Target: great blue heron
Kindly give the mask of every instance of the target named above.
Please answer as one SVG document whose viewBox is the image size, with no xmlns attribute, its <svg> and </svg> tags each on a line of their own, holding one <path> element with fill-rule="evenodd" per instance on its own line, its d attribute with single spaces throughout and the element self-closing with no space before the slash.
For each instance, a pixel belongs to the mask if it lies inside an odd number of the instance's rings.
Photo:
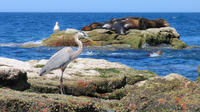
<svg viewBox="0 0 200 112">
<path fill-rule="evenodd" d="M 53 30 L 54 30 L 55 33 L 58 33 L 60 30 L 60 28 L 57 21 L 56 23 Z"/>
<path fill-rule="evenodd" d="M 74 37 L 75 42 L 78 44 L 78 49 L 77 51 L 73 51 L 73 49 L 69 47 L 65 47 L 57 52 L 52 56 L 41 70 L 39 75 L 41 76 L 48 72 L 52 70 L 59 69 L 61 69 L 62 72 L 60 78 L 59 77 L 60 83 L 60 88 L 61 94 L 64 94 L 63 83 L 63 73 L 65 70 L 68 64 L 75 59 L 80 55 L 83 49 L 83 45 L 81 41 L 79 40 L 79 36 L 81 36 L 85 38 L 88 38 L 87 34 L 83 32 L 77 32 Z"/>
</svg>

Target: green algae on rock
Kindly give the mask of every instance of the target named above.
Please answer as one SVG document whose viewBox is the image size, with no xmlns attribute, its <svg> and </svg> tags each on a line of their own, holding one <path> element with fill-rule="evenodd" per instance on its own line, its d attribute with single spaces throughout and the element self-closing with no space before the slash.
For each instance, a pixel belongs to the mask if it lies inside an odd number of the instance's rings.
<svg viewBox="0 0 200 112">
<path fill-rule="evenodd" d="M 63 112 L 61 111 L 70 112 L 85 112 L 89 111 L 94 112 L 100 112 L 101 110 L 97 108 L 95 108 L 93 101 L 91 98 L 78 97 L 55 94 L 41 94 L 33 93 L 21 92 L 10 90 L 0 89 L 0 95 L 1 93 L 0 100 L 0 111 L 19 112 Z M 6 94 L 4 93 L 5 91 L 6 93 Z"/>
<path fill-rule="evenodd" d="M 108 111 L 110 110 L 114 111 L 118 110 L 123 110 L 124 106 L 120 103 L 120 99 L 127 95 L 130 88 L 129 84 L 134 84 L 142 80 L 157 76 L 157 75 L 151 72 L 145 71 L 139 71 L 120 64 L 107 62 L 108 61 L 103 60 L 87 59 L 87 62 L 91 62 L 95 61 L 101 63 L 107 63 L 107 65 L 96 66 L 96 68 L 88 67 L 85 71 L 97 71 L 100 75 L 90 75 L 78 74 L 71 79 L 65 79 L 64 83 L 66 95 L 60 95 L 59 82 L 58 77 L 28 77 L 28 83 L 30 83 L 30 89 L 25 90 L 20 92 L 5 88 L 4 87 L 0 88 L 0 111 L 11 111 L 9 112 L 24 111 L 28 112 L 35 111 L 53 111 L 58 112 L 62 111 L 67 112 L 85 112 L 89 111 L 96 112 Z M 34 70 L 39 68 L 35 68 L 34 65 L 45 62 L 31 60 L 31 61 L 26 62 L 32 64 Z M 72 70 L 77 62 L 73 62 L 75 65 L 70 65 Z M 144 75 L 144 76 L 140 78 L 133 78 L 135 75 L 136 77 Z M 86 59 L 77 59 L 78 62 Z M 15 59 L 11 61 L 16 61 Z M 109 65 L 109 67 L 106 66 Z"/>
<path fill-rule="evenodd" d="M 145 80 L 149 78 L 157 76 L 156 74 L 149 71 L 140 71 L 129 68 L 121 68 L 99 69 L 95 68 L 93 69 L 99 71 L 100 75 L 98 76 L 89 76 L 91 77 L 86 76 L 82 76 L 77 78 L 71 79 L 65 79 L 63 83 L 66 94 L 78 96 L 84 95 L 85 96 L 95 97 L 107 99 L 117 98 L 118 99 L 122 97 L 118 96 L 120 94 L 124 94 L 126 93 L 124 88 L 126 84 L 134 84 L 137 82 Z M 53 78 L 52 79 L 48 78 L 42 78 L 39 77 L 35 78 L 29 78 L 28 82 L 31 84 L 30 90 L 28 91 L 34 91 L 42 93 L 59 93 L 59 82 L 57 77 L 57 79 Z"/>
<path fill-rule="evenodd" d="M 133 110 L 139 111 L 144 112 L 142 111 L 164 112 L 168 111 L 172 112 L 187 111 L 193 111 L 191 112 L 199 111 L 200 107 L 198 106 L 200 103 L 198 100 L 200 99 L 200 88 L 196 82 L 192 82 L 185 78 L 177 74 L 176 73 L 173 77 L 175 78 L 168 78 L 169 75 L 163 78 L 159 77 L 152 78 L 145 81 L 140 82 L 132 86 L 132 90 L 131 88 L 129 94 L 121 99 L 121 103 L 128 106 L 130 108 L 132 107 Z"/>
<path fill-rule="evenodd" d="M 174 49 L 180 49 L 187 48 L 187 45 L 182 41 L 176 38 L 173 38 L 171 41 L 171 45 L 172 45 Z"/>
<path fill-rule="evenodd" d="M 86 31 L 86 32 L 92 40 L 96 42 L 95 46 L 103 46 L 108 45 L 119 46 L 119 47 L 122 45 L 129 46 L 130 48 L 139 49 L 143 47 L 143 45 L 147 44 L 151 46 L 157 46 L 161 44 L 168 44 L 172 46 L 172 48 L 178 49 L 182 49 L 187 47 L 187 45 L 183 42 L 180 39 L 179 41 L 180 36 L 173 27 L 164 27 L 162 28 L 151 28 L 146 30 L 142 30 L 132 29 L 128 31 L 126 35 L 117 35 L 115 32 L 104 29 L 95 29 L 91 31 Z M 64 31 L 61 32 L 52 34 L 49 38 L 43 41 L 43 45 L 50 46 L 68 46 L 72 45 L 74 46 L 76 45 L 73 39 L 73 37 L 74 33 L 70 33 L 70 32 L 67 33 Z M 83 39 L 81 40 L 85 46 L 89 46 L 94 45 L 89 41 L 87 39 Z"/>
<path fill-rule="evenodd" d="M 74 32 L 70 33 L 66 33 L 65 31 L 60 31 L 62 32 L 52 34 L 48 39 L 43 40 L 43 43 L 41 43 L 45 46 L 76 46 L 76 44 L 74 40 L 74 36 L 75 34 Z M 80 39 L 83 43 L 84 46 L 92 45 L 90 41 L 86 39 Z"/>
<path fill-rule="evenodd" d="M 33 67 L 37 68 L 41 68 L 45 65 L 41 64 L 38 64 Z"/>
<path fill-rule="evenodd" d="M 4 89 L 0 88 L 0 111 L 8 111 L 12 112 L 21 111 L 31 112 L 32 111 L 53 111 L 58 112 L 62 111 L 67 112 L 85 112 L 89 111 L 96 112 L 108 111 L 119 112 L 140 111 L 138 112 L 148 111 L 163 112 L 170 111 L 174 112 L 189 111 L 195 112 L 200 110 L 199 106 L 200 102 L 199 101 L 200 97 L 199 92 L 200 94 L 200 87 L 196 82 L 192 82 L 182 76 L 175 74 L 171 74 L 165 77 L 154 77 L 146 79 L 147 80 L 140 81 L 132 85 L 126 84 L 123 88 L 117 89 L 112 92 L 99 94 L 99 97 L 94 97 L 82 95 L 78 96 L 64 95 L 54 93 L 48 94 L 50 93 L 42 93 L 35 91 L 26 91 L 22 92 L 16 91 L 9 89 Z M 38 78 L 37 83 L 43 83 L 52 88 L 56 85 L 53 84 L 58 82 L 52 79 L 53 82 L 47 81 L 49 84 L 42 80 Z M 87 85 L 84 82 L 82 85 L 83 86 Z M 59 87 L 55 87 L 58 90 Z M 46 89 L 45 92 L 49 92 Z M 110 100 L 104 100 L 108 98 Z M 44 79 L 49 80 L 51 79 Z M 54 85 L 51 87 L 49 86 Z"/>
</svg>

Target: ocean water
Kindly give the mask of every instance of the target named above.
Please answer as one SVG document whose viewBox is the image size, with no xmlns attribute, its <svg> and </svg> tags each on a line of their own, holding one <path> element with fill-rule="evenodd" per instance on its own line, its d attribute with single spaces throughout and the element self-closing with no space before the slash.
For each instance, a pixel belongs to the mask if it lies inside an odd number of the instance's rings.
<svg viewBox="0 0 200 112">
<path fill-rule="evenodd" d="M 25 61 L 26 60 L 32 60 L 47 59 L 62 47 L 45 47 L 27 48 L 23 48 L 17 47 L 22 44 L 39 43 L 53 33 L 53 28 L 56 21 L 58 21 L 60 26 L 61 30 L 66 30 L 64 29 L 71 28 L 80 29 L 82 26 L 87 25 L 93 22 L 104 22 L 113 18 L 122 17 L 134 16 L 141 17 L 145 17 L 151 19 L 162 18 L 166 19 L 170 26 L 176 28 L 177 32 L 181 35 L 181 39 L 188 45 L 194 45 L 198 47 L 191 49 L 182 50 L 164 49 L 160 49 L 164 52 L 162 56 L 158 57 L 149 57 L 148 53 L 152 51 L 159 50 L 157 49 L 143 49 L 139 50 L 129 49 L 115 49 L 109 50 L 105 47 L 101 48 L 84 48 L 84 50 L 80 57 L 85 58 L 105 59 L 109 61 L 121 63 L 136 69 L 143 70 L 150 70 L 156 73 L 161 76 L 169 75 L 167 74 L 172 73 L 178 73 L 190 79 L 190 80 L 194 80 L 198 75 L 197 70 L 200 63 L 200 44 L 200 13 L 0 13 L 0 57 L 4 57 L 17 59 Z M 72 48 L 76 49 L 75 47 Z"/>
</svg>

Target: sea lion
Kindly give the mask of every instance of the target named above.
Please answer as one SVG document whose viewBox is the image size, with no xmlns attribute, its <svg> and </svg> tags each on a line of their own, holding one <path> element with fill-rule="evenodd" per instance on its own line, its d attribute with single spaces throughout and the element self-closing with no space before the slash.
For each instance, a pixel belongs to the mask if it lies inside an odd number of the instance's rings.
<svg viewBox="0 0 200 112">
<path fill-rule="evenodd" d="M 138 20 L 142 17 L 124 17 L 119 19 L 124 20 L 128 20 L 135 19 L 133 20 Z"/>
<path fill-rule="evenodd" d="M 90 26 L 85 26 L 80 30 L 85 31 L 91 31 L 92 29 L 92 27 Z"/>
<path fill-rule="evenodd" d="M 124 28 L 127 30 L 132 29 L 137 29 L 141 26 L 140 25 L 138 20 L 128 20 L 121 22 L 124 24 Z"/>
<path fill-rule="evenodd" d="M 93 23 L 88 26 L 85 26 L 80 30 L 85 31 L 90 31 L 94 29 L 102 28 L 102 25 L 104 24 L 95 22 Z"/>
<path fill-rule="evenodd" d="M 112 26 L 115 21 L 119 21 L 118 20 L 117 18 L 113 18 L 110 20 L 105 22 L 102 26 L 102 28 L 110 30 L 112 30 Z"/>
<path fill-rule="evenodd" d="M 102 26 L 102 28 L 110 30 L 112 30 L 113 23 L 117 21 L 121 21 L 119 20 L 121 19 L 113 18 L 110 20 L 105 22 Z"/>
<path fill-rule="evenodd" d="M 165 21 L 167 20 L 161 19 L 149 20 L 149 19 L 141 17 L 125 17 L 123 18 L 112 18 L 111 20 L 104 23 L 99 23 L 95 22 L 93 23 L 88 26 L 84 26 L 81 30 L 86 31 L 90 31 L 94 29 L 102 28 L 105 29 L 112 30 L 121 35 L 124 35 L 125 34 L 127 30 L 132 29 L 137 29 L 144 30 L 150 28 L 155 28 L 166 27 L 170 25 Z"/>
<path fill-rule="evenodd" d="M 103 24 L 102 28 L 114 31 L 118 34 L 123 35 L 127 34 L 126 33 L 126 28 L 125 30 L 124 25 L 122 21 L 126 20 L 124 19 L 116 18 L 112 18 L 112 20 L 108 21 Z"/>
<path fill-rule="evenodd" d="M 119 21 L 115 21 L 113 24 L 111 29 L 117 33 L 121 35 L 125 35 L 126 33 L 126 29 L 124 28 L 124 24 Z"/>
<path fill-rule="evenodd" d="M 131 19 L 126 19 L 128 20 L 124 21 L 123 20 L 124 28 L 126 28 L 126 30 L 132 29 L 136 29 L 143 30 L 147 29 L 148 23 L 149 20 L 145 18 L 133 17 L 127 17 Z"/>
<path fill-rule="evenodd" d="M 92 29 L 95 29 L 102 28 L 103 23 L 102 25 L 102 23 L 95 22 L 89 25 Z"/>
<path fill-rule="evenodd" d="M 140 18 L 139 20 L 139 24 L 140 28 L 138 29 L 142 30 L 146 30 L 146 29 L 150 27 L 148 27 L 149 25 L 149 20 L 145 18 Z"/>
<path fill-rule="evenodd" d="M 112 30 L 113 21 L 112 23 L 112 21 L 108 21 L 106 22 L 102 25 L 103 30 L 104 29 Z"/>
<path fill-rule="evenodd" d="M 168 24 L 167 21 L 164 19 L 154 19 L 156 20 L 151 20 L 153 21 L 157 24 L 156 25 L 157 28 L 162 27 L 168 27 L 169 26 L 169 22 Z"/>
<path fill-rule="evenodd" d="M 145 18 L 141 18 L 140 21 L 140 29 L 156 28 L 164 27 L 168 27 L 169 25 L 166 21 L 165 19 L 161 19 L 149 20 Z"/>
</svg>

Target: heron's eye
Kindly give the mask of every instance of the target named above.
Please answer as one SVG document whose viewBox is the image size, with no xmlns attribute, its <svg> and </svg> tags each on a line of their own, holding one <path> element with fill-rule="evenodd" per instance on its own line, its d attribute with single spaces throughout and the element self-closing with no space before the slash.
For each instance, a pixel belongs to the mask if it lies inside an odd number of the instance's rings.
<svg viewBox="0 0 200 112">
<path fill-rule="evenodd" d="M 85 35 L 85 32 L 81 31 L 82 34 Z"/>
</svg>

